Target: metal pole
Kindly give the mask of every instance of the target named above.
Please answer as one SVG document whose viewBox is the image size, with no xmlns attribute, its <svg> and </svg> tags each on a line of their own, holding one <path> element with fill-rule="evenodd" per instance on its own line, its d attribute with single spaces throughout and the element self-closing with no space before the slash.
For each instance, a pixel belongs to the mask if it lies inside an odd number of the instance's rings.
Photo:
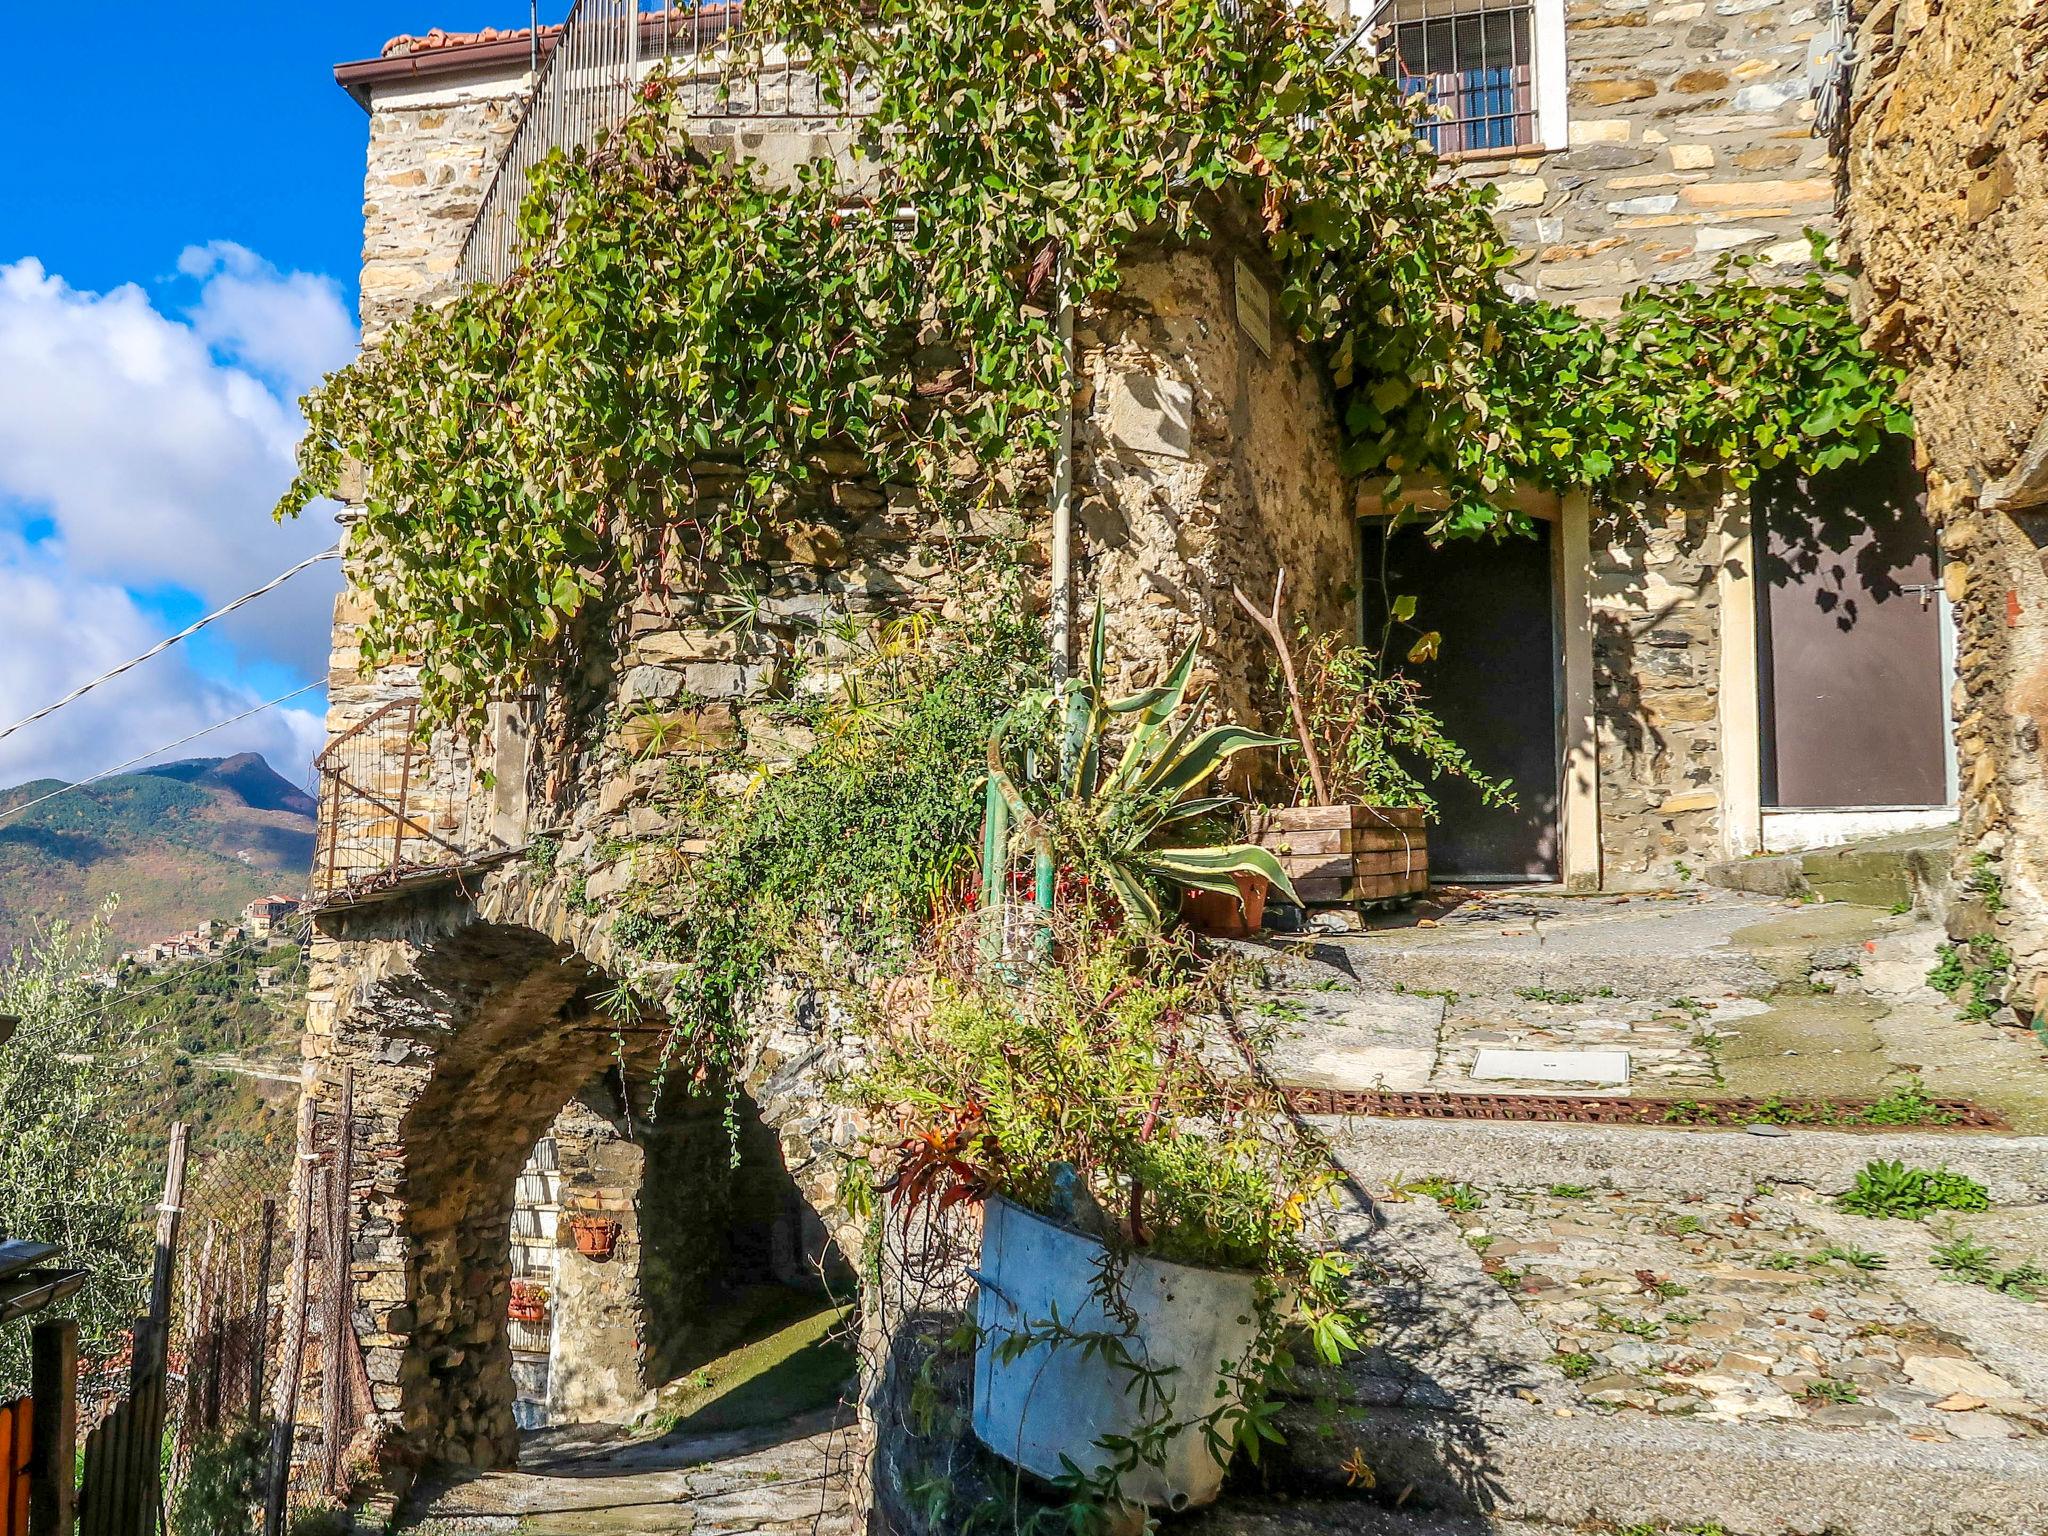
<svg viewBox="0 0 2048 1536">
<path fill-rule="evenodd" d="M 1049 621 L 1053 681 L 1064 683 L 1072 672 L 1072 499 L 1074 428 L 1072 401 L 1074 389 L 1074 314 L 1066 279 L 1066 256 L 1062 253 L 1055 266 L 1060 392 L 1060 419 L 1051 496 L 1052 534 Z"/>
<path fill-rule="evenodd" d="M 260 1423 L 262 1418 L 264 1379 L 268 1347 L 269 1293 L 273 1264 L 277 1207 L 274 1198 L 266 1198 L 262 1204 L 262 1231 L 252 1333 L 248 1421 L 252 1428 Z"/>
<path fill-rule="evenodd" d="M 322 1424 L 326 1488 L 338 1493 L 341 1482 L 346 1411 L 344 1394 L 347 1360 L 343 1337 L 351 1325 L 348 1279 L 350 1270 L 349 1240 L 352 1163 L 354 1068 L 344 1065 L 327 1215 L 328 1283 L 323 1312 Z"/>
</svg>

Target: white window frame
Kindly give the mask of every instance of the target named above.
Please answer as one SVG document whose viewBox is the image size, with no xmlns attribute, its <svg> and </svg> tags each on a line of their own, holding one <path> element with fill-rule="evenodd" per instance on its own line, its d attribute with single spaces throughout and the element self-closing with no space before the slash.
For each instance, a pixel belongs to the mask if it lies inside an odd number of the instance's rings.
<svg viewBox="0 0 2048 1536">
<path fill-rule="evenodd" d="M 1567 40 L 1565 0 L 1526 0 L 1531 10 L 1531 56 L 1533 112 L 1535 142 L 1524 153 L 1560 151 L 1569 148 Z M 1351 0 L 1351 14 L 1369 28 L 1363 44 L 1369 52 L 1377 57 L 1379 30 L 1390 23 L 1396 0 Z M 1498 152 L 1480 151 L 1473 154 L 1492 154 Z M 1449 159 L 1466 158 L 1450 154 Z"/>
</svg>

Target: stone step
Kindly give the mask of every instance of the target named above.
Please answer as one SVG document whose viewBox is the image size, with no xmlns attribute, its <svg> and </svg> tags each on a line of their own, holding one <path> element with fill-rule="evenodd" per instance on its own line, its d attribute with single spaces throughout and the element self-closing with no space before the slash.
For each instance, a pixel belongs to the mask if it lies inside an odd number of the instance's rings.
<svg viewBox="0 0 2048 1536">
<path fill-rule="evenodd" d="M 1272 1477 L 1303 1492 L 1354 1493 L 1362 1463 L 1379 1490 L 1406 1491 L 1412 1518 L 1434 1517 L 1444 1532 L 1516 1529 L 1470 1522 L 1489 1517 L 1577 1531 L 1648 1526 L 1672 1531 L 1714 1520 L 1731 1536 L 1824 1531 L 1840 1536 L 2033 1536 L 2048 1529 L 2048 1455 L 2034 1442 L 1932 1444 L 1862 1433 L 1622 1418 L 1500 1405 L 1471 1414 L 1370 1407 L 1341 1413 L 1333 1425 L 1311 1406 L 1296 1416 Z M 1245 1524 L 1214 1527 L 1248 1532 L 1373 1529 L 1341 1516 L 1334 1524 L 1273 1523 L 1265 1512 L 1251 1511 Z"/>
<path fill-rule="evenodd" d="M 1767 996 L 1781 978 L 1729 940 L 1737 932 L 1774 913 L 1769 905 L 1718 891 L 1672 898 L 1539 898 L 1485 901 L 1457 911 L 1432 927 L 1393 927 L 1342 935 L 1308 935 L 1280 942 L 1312 963 L 1365 987 L 1414 995 L 1505 996 L 1535 988 L 1626 998 Z"/>
<path fill-rule="evenodd" d="M 1345 1496 L 1230 1495 L 1214 1506 L 1171 1525 L 1174 1536 L 1320 1536 L 1324 1533 L 1342 1533 L 1346 1536 L 1563 1536 L 1554 1525 L 1537 1526 L 1509 1516 L 1445 1513 L 1392 1502 L 1400 1492 L 1346 1488 Z"/>
<path fill-rule="evenodd" d="M 1799 1132 L 1777 1137 L 1500 1124 L 1348 1121 L 1333 1133 L 1354 1200 L 1338 1210 L 1336 1239 L 1360 1263 L 1354 1282 L 1375 1331 L 1366 1351 L 1340 1368 L 1311 1374 L 1302 1401 L 1287 1410 L 1288 1447 L 1268 1456 L 1267 1487 L 1301 1495 L 1302 1503 L 1249 1507 L 1231 1529 L 1257 1535 L 1376 1528 L 1346 1514 L 1402 1495 L 1406 1530 L 1456 1532 L 1684 1529 L 1713 1521 L 1732 1536 L 1828 1531 L 1837 1536 L 2014 1536 L 2048 1530 L 2048 1440 L 2013 1436 L 2036 1418 L 2025 1407 L 1947 1414 L 1934 1395 L 1979 1384 L 2036 1400 L 2045 1382 L 2040 1334 L 2024 1304 L 1954 1284 L 1927 1265 L 1931 1230 L 1839 1214 L 1811 1195 L 1760 1194 L 1757 1180 L 1839 1189 L 1869 1155 L 1967 1167 L 2006 1202 L 2040 1198 L 2048 1183 L 2048 1140 Z M 1778 1365 L 1798 1355 L 1814 1373 L 1868 1383 L 1872 1405 L 1766 1416 L 1732 1404 L 1773 1394 L 1793 1406 Z M 1697 1412 L 1674 1412 L 1565 1373 L 1562 1352 L 1575 1347 L 1649 1388 L 1701 1397 Z M 1881 1250 L 1872 1270 L 1760 1267 L 1760 1255 L 1807 1254 L 1823 1241 Z M 1643 1335 L 1677 1349 L 1763 1351 L 1729 1356 L 1727 1383 L 1656 1364 Z M 1867 1312 L 1922 1350 L 1873 1373 L 1855 1319 Z M 1453 1205 L 1410 1183 L 1419 1175 L 1470 1182 Z M 1802 1316 L 1833 1325 L 1782 1338 L 1787 1295 Z M 1628 1284 L 1630 1272 L 1686 1282 L 1668 1295 Z M 1585 1305 L 1615 1308 L 1616 1322 L 1587 1323 Z"/>
<path fill-rule="evenodd" d="M 1948 886 L 1954 831 L 1949 827 L 1890 835 L 1827 848 L 1785 852 L 1720 862 L 1707 867 L 1705 880 L 1721 888 L 1777 897 L 1812 895 L 1822 900 L 1889 909 L 1907 903 L 1928 911 L 1936 911 Z"/>
<path fill-rule="evenodd" d="M 1898 1159 L 1912 1166 L 1949 1168 L 1982 1182 L 1998 1205 L 2048 1202 L 2048 1137 L 1955 1133 L 1836 1131 L 1771 1127 L 1772 1135 L 1733 1130 L 1353 1117 L 1319 1117 L 1341 1162 L 1364 1180 L 1433 1176 L 1535 1187 L 1574 1184 L 1660 1190 L 1675 1194 L 1745 1194 L 1760 1182 L 1803 1185 L 1830 1194 L 1849 1188 L 1857 1171 L 1872 1159 Z"/>
</svg>

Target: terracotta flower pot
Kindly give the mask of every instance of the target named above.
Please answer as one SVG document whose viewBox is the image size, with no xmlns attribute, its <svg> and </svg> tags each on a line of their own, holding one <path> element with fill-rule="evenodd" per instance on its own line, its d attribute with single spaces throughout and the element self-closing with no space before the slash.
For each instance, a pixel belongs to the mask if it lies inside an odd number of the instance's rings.
<svg viewBox="0 0 2048 1536">
<path fill-rule="evenodd" d="M 1244 937 L 1261 929 L 1269 886 L 1265 877 L 1251 873 L 1235 873 L 1232 878 L 1238 888 L 1235 896 L 1196 888 L 1184 889 L 1180 910 L 1182 918 L 1200 932 L 1216 937 Z"/>
<path fill-rule="evenodd" d="M 578 1214 L 570 1217 L 571 1231 L 577 1250 L 582 1256 L 595 1262 L 604 1262 L 612 1258 L 622 1225 L 615 1219 L 596 1215 Z"/>
</svg>

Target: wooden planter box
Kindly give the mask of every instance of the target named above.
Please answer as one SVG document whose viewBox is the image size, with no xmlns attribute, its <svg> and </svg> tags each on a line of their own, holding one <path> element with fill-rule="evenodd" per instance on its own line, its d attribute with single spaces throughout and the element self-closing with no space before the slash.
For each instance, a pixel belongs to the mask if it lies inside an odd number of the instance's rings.
<svg viewBox="0 0 2048 1536">
<path fill-rule="evenodd" d="M 1274 853 L 1305 904 L 1313 905 L 1404 899 L 1428 890 L 1426 817 L 1419 807 L 1394 808 L 1344 805 L 1262 809 L 1250 817 L 1250 840 Z"/>
</svg>

